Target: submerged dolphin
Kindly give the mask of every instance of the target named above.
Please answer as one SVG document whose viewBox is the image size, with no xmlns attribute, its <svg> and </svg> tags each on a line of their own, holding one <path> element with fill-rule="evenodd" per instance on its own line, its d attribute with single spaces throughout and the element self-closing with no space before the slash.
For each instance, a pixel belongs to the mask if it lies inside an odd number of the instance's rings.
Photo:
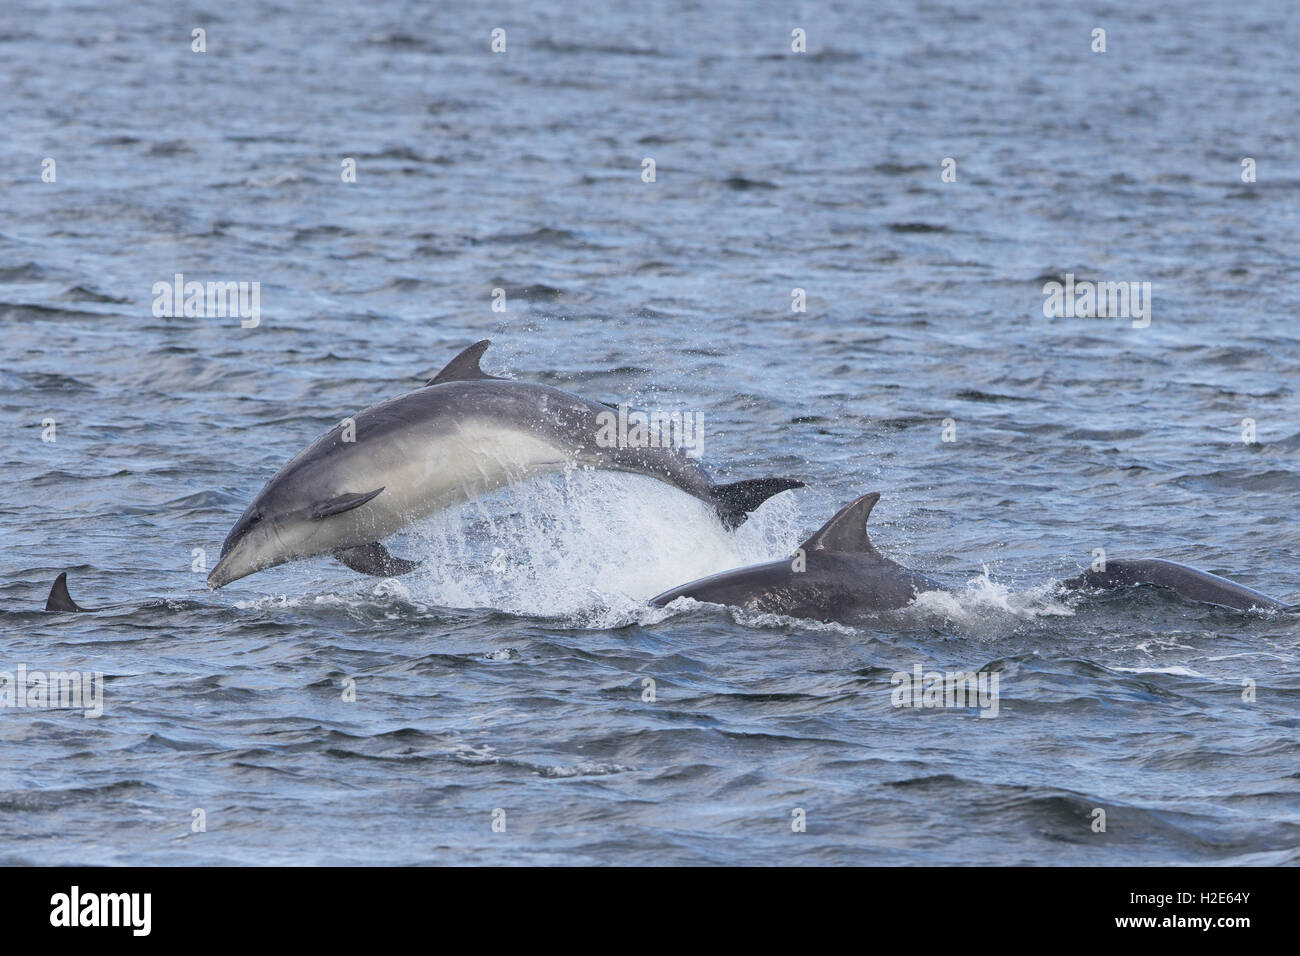
<svg viewBox="0 0 1300 956">
<path fill-rule="evenodd" d="M 741 568 L 693 581 L 652 598 L 650 604 L 662 607 L 683 596 L 702 602 L 737 606 L 747 610 L 849 624 L 867 614 L 906 607 L 920 592 L 950 590 L 922 575 L 899 565 L 876 551 L 867 534 L 866 522 L 880 495 L 873 492 L 850 502 L 800 547 L 794 558 Z M 1224 578 L 1174 562 L 1157 559 L 1111 560 L 1105 572 L 1089 572 L 1061 584 L 1068 589 L 1115 589 L 1138 585 L 1152 585 L 1170 589 L 1186 599 L 1240 610 L 1297 608 Z"/>
<path fill-rule="evenodd" d="M 502 379 L 484 374 L 478 364 L 490 341 L 484 340 L 464 350 L 423 387 L 353 415 L 354 442 L 340 423 L 293 458 L 266 485 L 231 530 L 207 582 L 212 589 L 289 561 L 330 553 L 353 571 L 386 576 L 407 573 L 420 563 L 394 557 L 379 542 L 413 520 L 528 477 L 576 465 L 637 473 L 660 479 L 712 505 L 728 528 L 737 526 L 769 496 L 803 485 L 794 478 L 762 478 L 715 486 L 702 468 L 675 447 L 621 447 L 599 438 L 610 407 L 549 386 Z"/>
<path fill-rule="evenodd" d="M 1282 610 L 1296 607 L 1228 579 L 1179 563 L 1162 559 L 1107 559 L 1104 571 L 1090 570 L 1075 578 L 1062 582 L 1065 588 L 1075 590 L 1089 589 L 1114 590 L 1140 585 L 1150 585 L 1169 589 L 1187 599 L 1238 610 Z"/>
</svg>

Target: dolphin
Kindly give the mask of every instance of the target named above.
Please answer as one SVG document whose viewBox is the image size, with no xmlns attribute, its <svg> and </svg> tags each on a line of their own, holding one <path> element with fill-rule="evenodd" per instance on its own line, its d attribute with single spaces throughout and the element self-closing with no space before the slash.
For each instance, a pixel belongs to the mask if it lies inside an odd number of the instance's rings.
<svg viewBox="0 0 1300 956">
<path fill-rule="evenodd" d="M 206 580 L 214 590 L 256 572 L 295 560 L 329 553 L 355 572 L 386 576 L 408 573 L 420 563 L 392 556 L 380 541 L 414 520 L 528 477 L 576 466 L 631 472 L 656 478 L 712 505 L 726 527 L 735 528 L 769 496 L 804 485 L 793 478 L 762 478 L 715 485 L 699 464 L 676 448 L 610 442 L 604 425 L 614 406 L 593 402 L 557 388 L 486 375 L 478 364 L 490 341 L 483 340 L 465 349 L 423 387 L 360 412 L 331 429 L 284 465 L 255 498 L 226 537 L 219 562 Z"/>
<path fill-rule="evenodd" d="M 881 494 L 873 491 L 850 502 L 796 550 L 794 557 L 724 572 L 677 587 L 652 598 L 650 604 L 662 607 L 684 596 L 702 602 L 737 606 L 750 611 L 782 614 L 787 616 L 848 623 L 867 614 L 906 607 L 920 592 L 948 590 L 929 578 L 900 565 L 879 553 L 869 539 L 865 524 Z"/>
<path fill-rule="evenodd" d="M 952 590 L 881 555 L 871 543 L 865 525 L 880 495 L 874 491 L 849 503 L 797 549 L 793 558 L 723 572 L 679 586 L 652 598 L 649 603 L 663 608 L 678 598 L 688 597 L 701 602 L 736 606 L 747 610 L 850 624 L 869 614 L 903 608 L 922 592 Z M 1171 590 L 1186 599 L 1239 610 L 1262 609 L 1300 609 L 1219 576 L 1163 559 L 1110 559 L 1104 572 L 1090 572 L 1060 583 L 1067 590 L 1098 589 L 1109 590 L 1148 584 Z"/>
<path fill-rule="evenodd" d="M 1116 590 L 1142 585 L 1154 586 L 1170 590 L 1189 600 L 1237 610 L 1295 610 L 1299 605 L 1290 605 L 1250 588 L 1222 577 L 1179 563 L 1162 559 L 1115 559 L 1107 558 L 1103 570 L 1090 570 L 1061 584 L 1069 590 Z"/>
</svg>

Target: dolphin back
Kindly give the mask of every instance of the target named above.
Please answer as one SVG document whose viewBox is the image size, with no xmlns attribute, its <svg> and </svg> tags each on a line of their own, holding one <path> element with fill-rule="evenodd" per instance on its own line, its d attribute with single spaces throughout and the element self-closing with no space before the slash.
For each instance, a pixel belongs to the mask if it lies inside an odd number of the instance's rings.
<svg viewBox="0 0 1300 956">
<path fill-rule="evenodd" d="M 426 383 L 426 387 L 454 382 L 484 382 L 503 383 L 495 394 L 507 393 L 540 396 L 541 405 L 551 419 L 542 426 L 562 442 L 609 467 L 642 474 L 664 481 L 713 504 L 727 529 L 735 529 L 767 499 L 781 492 L 805 486 L 801 480 L 788 478 L 760 478 L 715 485 L 698 465 L 676 449 L 636 450 L 610 454 L 608 450 L 597 451 L 589 446 L 600 429 L 597 423 L 618 407 L 604 403 L 593 402 L 573 394 L 545 386 L 514 382 L 484 373 L 480 364 L 483 355 L 491 343 L 486 338 L 466 348 Z M 528 408 L 517 406 L 512 411 L 518 420 L 538 419 Z"/>
<path fill-rule="evenodd" d="M 1187 599 L 1239 610 L 1261 609 L 1276 610 L 1295 607 L 1248 587 L 1211 573 L 1175 562 L 1161 559 L 1111 559 L 1106 562 L 1104 570 L 1090 570 L 1075 578 L 1063 582 L 1064 587 L 1074 590 L 1086 589 L 1115 590 L 1140 585 L 1150 585 L 1168 589 Z"/>
</svg>

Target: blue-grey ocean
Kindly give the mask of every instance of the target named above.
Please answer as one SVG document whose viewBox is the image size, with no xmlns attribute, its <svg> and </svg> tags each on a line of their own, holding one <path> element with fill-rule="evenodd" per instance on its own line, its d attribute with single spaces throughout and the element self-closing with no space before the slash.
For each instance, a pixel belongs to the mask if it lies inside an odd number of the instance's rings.
<svg viewBox="0 0 1300 956">
<path fill-rule="evenodd" d="M 1300 602 L 1300 265 L 1299 10 L 1291 0 L 1252 2 L 630 2 L 142 2 L 6 0 L 0 6 L 0 406 L 5 424 L 0 509 L 0 670 L 103 672 L 103 711 L 0 707 L 0 863 L 19 864 L 1273 864 L 1300 862 L 1300 614 L 1224 611 L 1149 588 L 1100 595 L 1064 593 L 1052 583 L 1106 555 L 1173 558 Z M 424 567 L 400 579 L 366 578 L 325 557 L 277 567 L 210 592 L 203 583 L 232 524 L 279 465 L 345 416 L 420 385 L 465 346 L 487 337 L 486 370 L 605 401 L 700 415 L 704 463 L 718 481 L 791 474 L 808 486 L 773 498 L 733 535 L 699 501 L 648 477 L 581 470 L 532 480 L 425 519 L 391 543 Z M 953 588 L 867 626 L 817 624 L 708 605 L 652 609 L 647 598 L 702 575 L 788 555 L 842 504 L 881 491 L 870 529 L 879 550 Z M 1045 284 L 1072 281 L 1151 283 L 1149 319 L 1046 317 Z M 895 673 L 996 672 L 998 710 L 894 707 Z M 155 309 L 155 287 L 180 273 L 186 281 L 259 283 L 260 321 Z M 44 614 L 50 582 L 66 569 L 73 597 L 99 614 Z"/>
</svg>

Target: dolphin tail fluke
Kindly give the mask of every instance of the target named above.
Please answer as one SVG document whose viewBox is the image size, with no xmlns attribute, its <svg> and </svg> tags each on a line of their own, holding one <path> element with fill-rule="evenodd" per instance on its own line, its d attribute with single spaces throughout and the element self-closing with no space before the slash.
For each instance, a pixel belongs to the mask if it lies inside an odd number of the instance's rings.
<svg viewBox="0 0 1300 956">
<path fill-rule="evenodd" d="M 384 577 L 393 577 L 408 573 L 419 567 L 421 562 L 402 559 L 394 556 L 380 543 L 376 542 L 366 545 L 334 551 L 333 556 L 347 567 L 357 572 Z"/>
<path fill-rule="evenodd" d="M 87 610 L 77 605 L 71 598 L 66 584 L 67 572 L 61 572 L 55 580 L 47 598 L 45 612 L 80 612 Z"/>
<path fill-rule="evenodd" d="M 802 481 L 788 478 L 763 478 L 743 480 L 728 484 L 711 486 L 710 497 L 716 506 L 723 524 L 729 529 L 734 529 L 745 522 L 749 514 L 769 498 L 781 492 L 805 486 Z"/>
</svg>

